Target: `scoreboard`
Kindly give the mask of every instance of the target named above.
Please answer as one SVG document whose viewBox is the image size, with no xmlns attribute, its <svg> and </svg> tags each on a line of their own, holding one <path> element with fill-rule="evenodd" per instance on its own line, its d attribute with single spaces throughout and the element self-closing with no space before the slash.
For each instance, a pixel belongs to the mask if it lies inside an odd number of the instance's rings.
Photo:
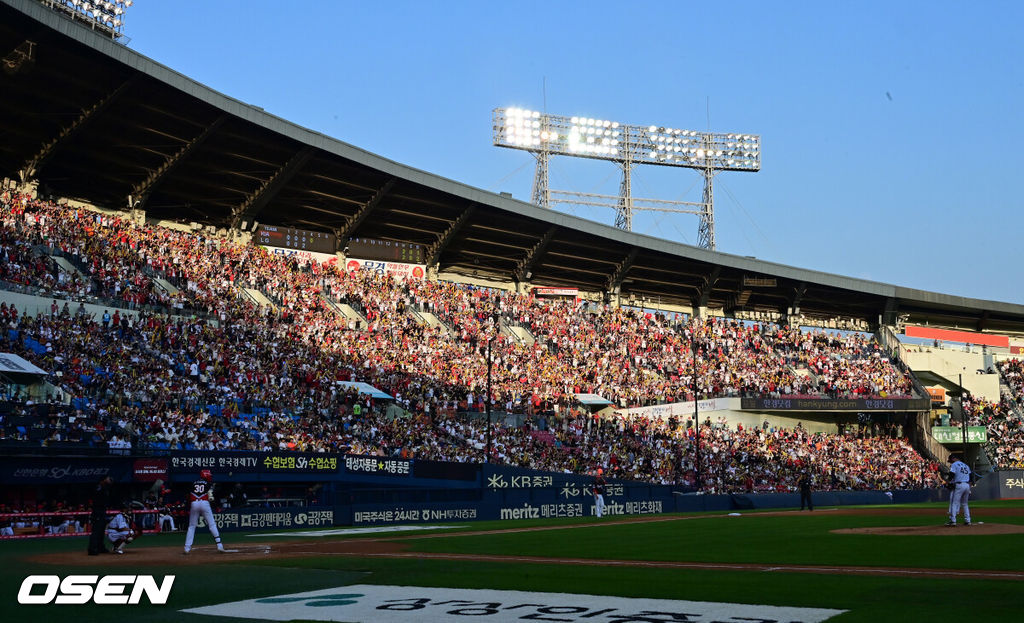
<svg viewBox="0 0 1024 623">
<path fill-rule="evenodd" d="M 348 240 L 346 256 L 358 259 L 385 261 L 413 264 L 424 264 L 426 254 L 424 245 L 414 243 L 365 238 L 353 238 Z"/>
<path fill-rule="evenodd" d="M 334 234 L 294 228 L 265 225 L 260 224 L 257 229 L 255 235 L 257 244 L 261 245 L 329 254 L 334 254 L 337 250 L 337 240 Z"/>
</svg>

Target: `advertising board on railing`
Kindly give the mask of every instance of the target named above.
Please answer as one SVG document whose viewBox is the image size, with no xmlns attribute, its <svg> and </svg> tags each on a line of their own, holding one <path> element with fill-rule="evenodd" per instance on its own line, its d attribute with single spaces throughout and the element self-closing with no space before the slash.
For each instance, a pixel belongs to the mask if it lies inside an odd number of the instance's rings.
<svg viewBox="0 0 1024 623">
<path fill-rule="evenodd" d="M 375 272 L 381 275 L 385 275 L 393 277 L 397 279 L 406 280 L 410 279 L 419 280 L 424 278 L 426 274 L 426 266 L 421 264 L 412 264 L 388 261 L 368 260 L 350 258 L 345 261 L 346 270 L 350 271 L 361 270 L 367 270 Z"/>
<path fill-rule="evenodd" d="M 742 410 L 767 411 L 926 411 L 930 409 L 930 398 L 919 399 L 909 398 L 872 398 L 868 399 L 856 398 L 841 399 L 792 397 L 782 397 L 778 398 L 745 398 L 741 399 Z"/>
<path fill-rule="evenodd" d="M 276 508 L 230 508 L 214 513 L 215 520 L 220 530 L 242 530 L 272 528 L 286 528 L 329 527 L 334 525 L 335 513 L 333 508 L 323 509 L 294 507 Z M 205 527 L 205 522 L 200 519 L 200 527 Z"/>
<path fill-rule="evenodd" d="M 963 443 L 964 437 L 964 433 L 962 428 L 957 426 L 932 426 L 932 435 L 938 443 L 947 444 Z M 967 443 L 983 443 L 987 442 L 987 429 L 983 426 L 967 426 Z"/>
<path fill-rule="evenodd" d="M 170 453 L 170 469 L 172 473 L 193 472 L 204 469 L 211 469 L 215 475 L 222 472 L 241 473 L 287 474 L 292 473 L 331 474 L 338 472 L 341 463 L 340 455 L 313 453 L 285 452 L 278 453 L 260 452 L 246 452 L 216 453 L 201 451 L 183 451 Z"/>
<path fill-rule="evenodd" d="M 618 413 L 630 416 L 646 417 L 652 419 L 665 419 L 674 416 L 678 419 L 694 416 L 694 401 L 687 401 L 667 404 L 616 410 Z M 727 410 L 740 410 L 740 398 L 715 398 L 697 401 L 697 412 L 701 414 L 708 412 Z"/>
<path fill-rule="evenodd" d="M 108 475 L 117 482 L 130 478 L 132 468 L 130 459 L 114 458 L 45 457 L 5 457 L 0 464 L 0 481 L 7 485 L 37 485 L 52 484 L 93 483 Z"/>
</svg>

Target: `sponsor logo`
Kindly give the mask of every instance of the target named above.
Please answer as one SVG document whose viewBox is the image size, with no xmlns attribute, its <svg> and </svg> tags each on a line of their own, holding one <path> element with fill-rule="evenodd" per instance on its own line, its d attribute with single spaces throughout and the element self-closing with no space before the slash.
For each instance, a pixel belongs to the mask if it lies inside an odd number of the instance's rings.
<svg viewBox="0 0 1024 623">
<path fill-rule="evenodd" d="M 263 620 L 370 621 L 377 623 L 435 623 L 439 621 L 485 621 L 489 623 L 511 623 L 525 620 L 558 621 L 566 623 L 614 623 L 687 621 L 693 623 L 724 623 L 728 621 L 758 621 L 762 623 L 817 623 L 841 614 L 844 610 L 656 599 L 644 599 L 558 593 L 368 585 L 353 585 L 329 589 L 227 603 L 183 610 L 188 613 Z"/>
<path fill-rule="evenodd" d="M 161 605 L 167 603 L 175 576 L 165 576 L 159 585 L 153 575 L 109 575 L 105 576 L 89 575 L 69 575 L 62 579 L 55 575 L 30 575 L 23 581 L 18 594 L 18 603 L 23 605 L 64 604 L 84 604 L 90 602 L 109 605 L 130 605 L 139 604 L 143 596 L 152 604 Z"/>
<path fill-rule="evenodd" d="M 110 469 L 106 467 L 78 467 L 68 464 L 68 465 L 49 468 L 21 468 L 16 470 L 13 474 L 13 478 L 42 478 L 54 480 L 61 480 L 73 478 L 80 479 L 89 478 L 98 478 L 109 474 Z"/>
<path fill-rule="evenodd" d="M 532 506 L 525 502 L 522 508 L 502 508 L 500 512 L 500 519 L 540 519 L 540 508 Z"/>
</svg>

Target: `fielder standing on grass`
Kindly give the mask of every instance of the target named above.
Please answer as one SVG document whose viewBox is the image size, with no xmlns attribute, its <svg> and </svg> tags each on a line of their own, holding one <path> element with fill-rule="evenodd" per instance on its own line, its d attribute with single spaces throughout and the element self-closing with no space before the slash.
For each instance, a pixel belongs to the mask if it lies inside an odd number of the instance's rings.
<svg viewBox="0 0 1024 623">
<path fill-rule="evenodd" d="M 971 519 L 968 501 L 970 490 L 972 471 L 968 465 L 962 461 L 958 455 L 952 453 L 948 459 L 951 463 L 948 479 L 948 485 L 950 489 L 949 518 L 947 525 L 954 528 L 957 524 L 957 517 L 962 507 L 964 518 L 964 526 L 971 526 Z"/>
<path fill-rule="evenodd" d="M 191 501 L 189 523 L 184 550 L 184 554 L 189 554 L 191 550 L 197 525 L 200 514 L 204 518 L 215 540 L 218 552 L 225 552 L 211 507 L 210 502 L 213 490 L 212 475 L 211 470 L 201 470 L 200 479 L 195 481 L 189 494 L 189 500 Z"/>
<path fill-rule="evenodd" d="M 606 481 L 603 475 L 603 468 L 598 468 L 594 483 L 592 492 L 594 497 L 595 507 L 595 513 L 596 517 L 602 517 L 605 509 L 604 494 L 605 493 Z"/>
</svg>

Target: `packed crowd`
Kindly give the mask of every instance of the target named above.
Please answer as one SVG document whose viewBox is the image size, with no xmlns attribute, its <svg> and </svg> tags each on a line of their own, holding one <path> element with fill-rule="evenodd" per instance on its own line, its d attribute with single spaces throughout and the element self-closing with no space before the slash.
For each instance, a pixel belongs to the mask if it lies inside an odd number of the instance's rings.
<svg viewBox="0 0 1024 623">
<path fill-rule="evenodd" d="M 910 378 L 897 370 L 867 334 L 839 334 L 712 318 L 682 320 L 634 309 L 589 305 L 581 301 L 554 301 L 436 281 L 401 282 L 384 276 L 275 255 L 255 246 L 135 223 L 128 219 L 66 208 L 7 192 L 0 199 L 0 252 L 18 260 L 5 265 L 4 281 L 40 284 L 74 294 L 89 292 L 122 299 L 131 311 L 97 319 L 54 306 L 50 314 L 29 318 L 12 307 L 0 306 L 0 350 L 17 353 L 52 372 L 51 380 L 74 398 L 74 409 L 47 428 L 47 439 L 112 443 L 123 451 L 137 444 L 200 449 L 288 449 L 392 454 L 404 451 L 418 457 L 465 461 L 483 459 L 482 425 L 456 417 L 457 412 L 483 409 L 487 368 L 484 347 L 491 344 L 495 408 L 533 416 L 552 412 L 562 424 L 553 444 L 512 426 L 495 433 L 495 455 L 500 460 L 549 469 L 585 469 L 611 461 L 629 464 L 630 476 L 653 481 L 685 479 L 689 444 L 681 437 L 651 447 L 652 425 L 622 424 L 623 438 L 597 437 L 572 428 L 583 417 L 573 407 L 575 393 L 597 393 L 623 406 L 691 399 L 694 372 L 700 397 L 750 395 L 909 396 Z M 382 405 L 339 384 L 349 380 L 365 381 L 391 394 L 414 418 L 385 418 Z M 85 278 L 65 275 L 36 250 L 41 246 L 62 251 L 88 268 Z M 750 448 L 766 446 L 772 459 L 781 453 L 779 439 L 735 437 L 725 441 L 752 456 Z M 363 313 L 368 326 L 359 330 L 335 310 L 331 301 L 349 302 Z M 237 298 L 239 287 L 259 289 L 277 304 L 272 308 L 254 306 Z M 152 312 L 152 303 L 202 312 L 204 318 L 171 318 Z M 528 347 L 499 329 L 511 323 L 526 327 L 538 340 Z M 723 484 L 757 472 L 722 458 Z M 405 309 L 428 309 L 444 323 L 438 326 L 421 325 Z M 156 285 L 157 277 L 181 288 L 175 293 Z M 852 467 L 841 467 L 844 476 L 864 480 Z M 5 436 L 17 438 L 25 433 L 0 426 Z"/>
<path fill-rule="evenodd" d="M 989 451 L 994 463 L 1002 468 L 1024 469 L 1024 420 L 1019 409 L 1015 410 L 1008 400 L 1004 400 L 998 405 L 991 405 L 989 409 L 990 413 L 985 422 L 990 444 Z M 1019 406 L 1024 404 L 1024 361 L 1015 358 L 997 363 L 1000 373 L 1010 388 L 1014 402 Z"/>
</svg>

